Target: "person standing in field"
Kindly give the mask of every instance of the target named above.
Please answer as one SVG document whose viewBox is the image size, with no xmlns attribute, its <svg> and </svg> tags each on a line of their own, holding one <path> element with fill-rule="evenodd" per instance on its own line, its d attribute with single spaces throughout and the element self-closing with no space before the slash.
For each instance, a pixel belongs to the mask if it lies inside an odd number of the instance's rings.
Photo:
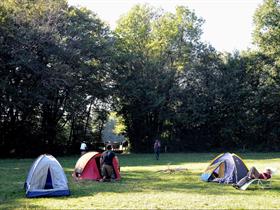
<svg viewBox="0 0 280 210">
<path fill-rule="evenodd" d="M 81 156 L 86 153 L 87 146 L 85 142 L 83 141 L 81 144 L 80 148 Z"/>
<path fill-rule="evenodd" d="M 156 158 L 156 160 L 159 160 L 160 149 L 161 145 L 160 141 L 157 139 L 156 138 L 154 145 L 154 151 Z"/>
</svg>

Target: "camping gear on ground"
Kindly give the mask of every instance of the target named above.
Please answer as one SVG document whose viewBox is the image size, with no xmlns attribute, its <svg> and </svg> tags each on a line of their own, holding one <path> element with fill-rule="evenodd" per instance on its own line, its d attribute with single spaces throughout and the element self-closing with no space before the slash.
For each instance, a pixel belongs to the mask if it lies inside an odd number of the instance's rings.
<svg viewBox="0 0 280 210">
<path fill-rule="evenodd" d="M 159 170 L 157 172 L 165 173 L 169 173 L 169 174 L 178 172 L 183 171 L 183 172 L 188 170 L 189 169 L 180 167 L 174 168 L 170 168 L 169 165 L 167 169 Z"/>
<path fill-rule="evenodd" d="M 100 159 L 102 154 L 97 152 L 87 152 L 87 153 L 81 156 L 77 162 L 74 170 L 73 177 L 77 180 L 83 180 L 81 179 L 90 180 L 98 180 L 102 179 L 101 172 Z M 120 180 L 121 176 L 120 177 L 119 167 L 118 163 L 115 157 L 113 159 L 113 166 L 115 178 L 115 180 Z"/>
<path fill-rule="evenodd" d="M 216 157 L 207 168 L 201 176 L 201 180 L 211 182 L 226 183 L 224 184 L 232 183 L 236 183 L 241 179 L 246 176 L 248 172 L 248 168 L 240 157 L 233 153 L 223 153 Z"/>
<path fill-rule="evenodd" d="M 44 197 L 63 196 L 67 196 L 71 194 L 68 187 L 68 182 L 63 169 L 60 164 L 52 155 L 45 154 L 39 156 L 34 162 L 31 167 L 24 185 L 26 191 L 26 195 L 28 198 L 37 197 Z"/>
<path fill-rule="evenodd" d="M 271 179 L 266 180 L 264 179 L 252 179 L 239 188 L 238 189 L 242 190 L 246 190 L 248 188 L 253 185 L 257 188 L 266 189 L 270 189 L 271 187 Z"/>
</svg>

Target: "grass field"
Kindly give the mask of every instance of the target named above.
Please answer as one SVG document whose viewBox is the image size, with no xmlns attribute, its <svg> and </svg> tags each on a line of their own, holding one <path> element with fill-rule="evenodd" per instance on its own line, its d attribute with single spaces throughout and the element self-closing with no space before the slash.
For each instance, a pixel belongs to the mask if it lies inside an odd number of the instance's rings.
<svg viewBox="0 0 280 210">
<path fill-rule="evenodd" d="M 103 183 L 92 181 L 74 182 L 71 177 L 71 174 L 78 157 L 56 157 L 64 169 L 68 179 L 71 192 L 71 196 L 67 197 L 43 198 L 29 199 L 25 197 L 23 186 L 28 171 L 33 161 L 32 159 L 0 159 L 0 209 L 14 209 L 18 208 L 23 209 L 33 208 L 46 209 L 114 209 L 280 209 L 280 153 L 249 153 L 239 154 L 244 160 L 248 167 L 255 166 L 260 169 L 270 166 L 274 168 L 278 168 L 278 172 L 273 176 L 272 189 L 265 190 L 259 189 L 253 189 L 245 191 L 240 191 L 235 189 L 230 185 L 223 185 L 212 183 L 207 183 L 200 181 L 199 176 L 209 163 L 217 154 L 211 153 L 183 153 L 179 154 L 161 154 L 160 160 L 157 162 L 152 154 L 129 154 L 119 155 L 121 166 L 122 181 L 110 183 Z M 160 170 L 168 169 L 168 167 L 173 169 L 179 167 L 189 169 L 185 171 L 178 171 L 172 174 L 156 172 Z"/>
</svg>

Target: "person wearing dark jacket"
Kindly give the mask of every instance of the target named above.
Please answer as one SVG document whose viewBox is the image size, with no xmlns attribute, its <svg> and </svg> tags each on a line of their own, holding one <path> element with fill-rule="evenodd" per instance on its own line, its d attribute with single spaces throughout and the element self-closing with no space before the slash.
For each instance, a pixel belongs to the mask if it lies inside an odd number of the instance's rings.
<svg viewBox="0 0 280 210">
<path fill-rule="evenodd" d="M 106 151 L 102 153 L 100 160 L 101 171 L 102 179 L 99 181 L 110 181 L 110 180 L 115 178 L 115 176 L 113 166 L 113 158 L 116 158 L 117 162 L 118 160 L 115 154 L 112 150 L 112 146 L 110 144 L 106 146 Z"/>
<path fill-rule="evenodd" d="M 154 151 L 156 159 L 157 160 L 159 160 L 159 157 L 161 145 L 160 141 L 157 139 L 156 140 L 154 144 Z"/>
</svg>

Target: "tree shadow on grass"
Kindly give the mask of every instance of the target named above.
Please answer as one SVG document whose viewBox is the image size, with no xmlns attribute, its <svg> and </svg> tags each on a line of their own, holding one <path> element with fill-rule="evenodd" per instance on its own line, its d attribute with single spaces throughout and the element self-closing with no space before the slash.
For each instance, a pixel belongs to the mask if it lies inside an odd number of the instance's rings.
<svg viewBox="0 0 280 210">
<path fill-rule="evenodd" d="M 125 154 L 119 155 L 119 158 L 121 162 L 121 166 L 143 166 L 166 165 L 180 165 L 188 163 L 210 163 L 216 157 L 222 153 L 164 153 L 160 155 L 160 159 L 156 161 L 154 154 Z M 280 158 L 280 153 L 234 153 L 236 154 L 242 158 L 245 162 L 251 160 L 249 161 L 256 160 L 266 160 L 271 159 Z"/>
<path fill-rule="evenodd" d="M 119 155 L 121 166 L 132 167 L 128 170 L 121 171 L 122 178 L 121 181 L 110 183 L 99 183 L 95 181 L 89 181 L 76 183 L 72 179 L 71 175 L 77 160 L 72 157 L 58 158 L 66 173 L 69 183 L 69 187 L 71 191 L 71 198 L 94 196 L 100 193 L 127 193 L 150 192 L 155 193 L 164 191 L 190 194 L 205 195 L 243 195 L 247 196 L 256 195 L 262 196 L 264 190 L 253 189 L 246 191 L 240 191 L 235 189 L 229 185 L 223 185 L 215 183 L 210 183 L 199 181 L 200 173 L 190 170 L 182 172 L 177 172 L 173 174 L 158 173 L 143 167 L 170 165 L 179 165 L 189 163 L 209 163 L 211 159 L 217 155 L 209 153 L 198 154 L 194 153 L 184 154 L 166 154 L 161 154 L 159 161 L 155 160 L 153 154 L 141 154 Z M 32 199 L 25 199 L 23 184 L 30 166 L 33 160 L 15 160 L 1 161 L 0 167 L 5 170 L 0 171 L 0 177 L 9 177 L 9 179 L 0 178 L 2 186 L 10 186 L 0 189 L 0 209 L 15 208 L 37 208 L 41 209 L 46 207 L 38 205 L 32 203 Z M 268 159 L 273 159 L 279 157 L 279 153 L 271 153 L 264 156 L 264 153 L 258 154 L 253 153 L 251 154 L 244 154 L 244 160 L 249 159 L 255 160 Z M 280 178 L 277 174 L 272 181 L 272 189 L 266 190 L 268 192 L 278 196 L 280 195 Z M 56 200 L 66 200 L 70 197 L 54 197 L 46 200 L 49 202 Z M 137 166 L 137 170 L 133 170 L 133 166 Z"/>
<path fill-rule="evenodd" d="M 41 205 L 37 205 L 30 203 L 24 203 L 20 201 L 14 200 L 13 203 L 3 203 L 0 205 L 0 209 L 47 209 L 47 208 Z"/>
<path fill-rule="evenodd" d="M 101 183 L 94 181 L 90 181 L 74 182 L 73 180 L 69 180 L 69 186 L 71 190 L 71 196 L 67 197 L 55 197 L 46 199 L 47 203 L 56 200 L 66 201 L 69 198 L 73 199 L 83 197 L 93 197 L 100 193 L 133 193 L 150 192 L 154 193 L 168 191 L 166 192 L 182 193 L 194 195 L 224 196 L 228 195 L 230 196 L 234 195 L 255 196 L 256 194 L 262 196 L 263 190 L 240 191 L 233 188 L 233 186 L 214 183 L 203 182 L 199 180 L 200 173 L 189 171 L 177 172 L 169 174 L 165 173 L 158 173 L 154 171 L 146 170 L 135 170 L 127 171 L 124 177 L 119 181 L 108 183 Z M 38 205 L 32 203 L 32 199 L 23 199 L 25 193 L 19 193 L 9 199 L 4 203 L 2 203 L 1 208 L 5 209 L 12 208 L 37 208 L 41 209 L 47 207 Z M 268 191 L 278 195 L 280 194 L 280 187 L 277 183 L 272 189 Z M 272 182 L 279 183 L 279 177 L 276 177 Z"/>
<path fill-rule="evenodd" d="M 130 171 L 121 181 L 112 183 L 90 183 L 87 189 L 84 188 L 81 192 L 81 189 L 77 188 L 73 191 L 73 195 L 70 197 L 74 197 L 88 196 L 89 194 L 93 196 L 99 193 L 109 192 L 110 193 L 128 193 L 151 192 L 155 193 L 167 191 L 170 192 L 202 195 L 219 196 L 230 195 L 228 196 L 236 195 L 255 196 L 256 194 L 261 196 L 264 190 L 256 190 L 249 192 L 237 190 L 231 186 L 232 185 L 204 182 L 199 180 L 199 173 L 189 172 L 191 171 L 184 172 L 180 172 L 173 174 L 161 174 L 153 172 L 146 170 L 141 171 Z M 269 192 L 280 195 L 280 186 L 276 185 L 271 189 L 269 189 Z M 275 182 L 279 181 L 278 177 Z"/>
<path fill-rule="evenodd" d="M 260 160 L 264 160 L 280 158 L 280 153 L 278 152 L 269 152 L 265 153 L 241 153 L 237 155 L 239 155 L 245 160 L 254 160 L 252 161 Z"/>
<path fill-rule="evenodd" d="M 158 160 L 155 159 L 155 155 L 153 154 L 144 154 L 146 155 L 140 154 L 124 154 L 119 156 L 120 161 L 122 166 L 126 167 L 127 166 L 141 166 L 141 167 L 145 166 L 164 165 L 169 165 L 167 164 L 174 165 L 180 165 L 191 162 L 196 163 L 202 162 L 203 163 L 209 161 L 214 158 L 217 154 L 205 153 L 200 153 L 199 155 L 196 153 L 175 153 L 177 154 L 171 153 L 164 153 L 160 155 L 160 159 Z M 199 158 L 194 158 L 194 156 L 198 157 Z"/>
</svg>

